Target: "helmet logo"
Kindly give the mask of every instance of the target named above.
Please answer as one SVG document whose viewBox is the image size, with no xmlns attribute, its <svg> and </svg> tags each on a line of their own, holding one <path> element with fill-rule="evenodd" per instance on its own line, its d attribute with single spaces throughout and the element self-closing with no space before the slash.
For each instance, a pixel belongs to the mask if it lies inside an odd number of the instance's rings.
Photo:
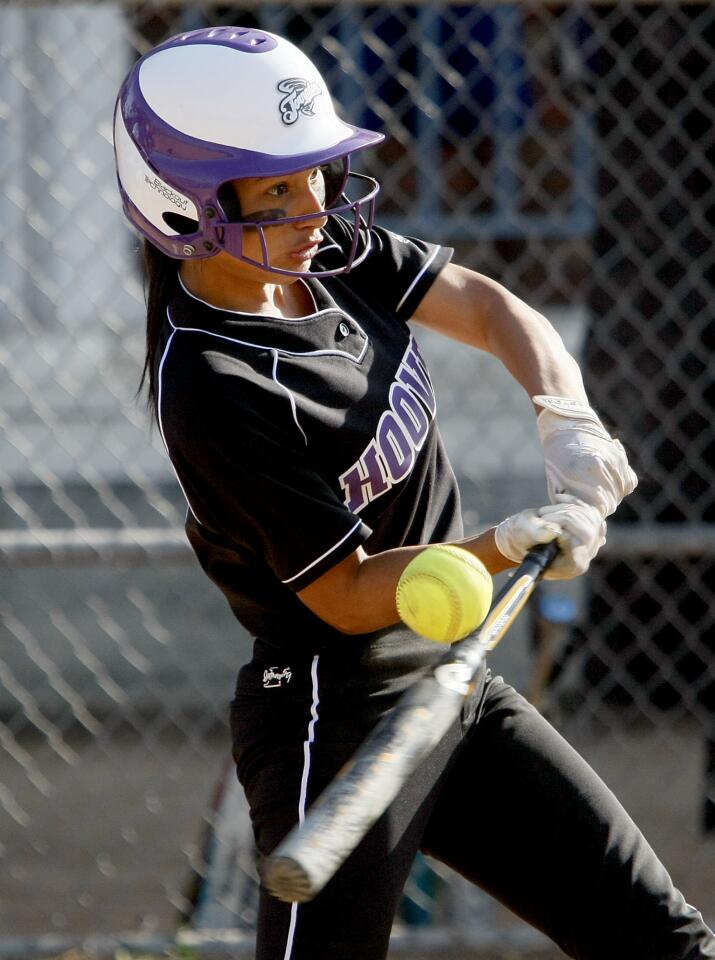
<svg viewBox="0 0 715 960">
<path fill-rule="evenodd" d="M 288 78 L 281 81 L 276 85 L 279 92 L 286 94 L 281 100 L 279 106 L 282 122 L 287 125 L 292 125 L 298 120 L 301 114 L 310 117 L 315 116 L 314 105 L 316 98 L 322 94 L 322 89 L 318 83 L 300 78 Z"/>
</svg>

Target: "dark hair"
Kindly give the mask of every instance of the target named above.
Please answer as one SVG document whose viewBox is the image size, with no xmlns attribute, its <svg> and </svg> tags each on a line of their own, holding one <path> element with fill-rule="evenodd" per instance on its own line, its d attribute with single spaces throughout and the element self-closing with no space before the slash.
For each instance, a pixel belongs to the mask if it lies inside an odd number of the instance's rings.
<svg viewBox="0 0 715 960">
<path fill-rule="evenodd" d="M 157 402 L 156 359 L 160 331 L 164 322 L 169 298 L 179 267 L 179 261 L 169 257 L 156 248 L 150 241 L 144 239 L 143 256 L 144 260 L 146 305 L 147 315 L 145 361 L 141 375 L 138 393 L 147 385 L 147 402 L 153 417 L 156 415 Z"/>
</svg>

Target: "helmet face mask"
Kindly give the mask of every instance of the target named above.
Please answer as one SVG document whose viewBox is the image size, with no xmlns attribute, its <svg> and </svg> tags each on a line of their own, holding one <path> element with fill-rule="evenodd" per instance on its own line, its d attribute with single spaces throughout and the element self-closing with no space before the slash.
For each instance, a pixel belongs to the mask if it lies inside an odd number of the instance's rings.
<svg viewBox="0 0 715 960">
<path fill-rule="evenodd" d="M 370 251 L 369 233 L 374 221 L 374 203 L 379 187 L 373 178 L 358 174 L 349 174 L 348 179 L 359 182 L 364 194 L 353 201 L 344 195 L 336 200 L 334 205 L 314 213 L 297 216 L 256 220 L 249 218 L 244 220 L 216 223 L 216 230 L 220 240 L 220 248 L 243 262 L 266 271 L 286 276 L 331 276 L 346 272 L 361 263 Z M 339 215 L 353 222 L 353 241 L 345 263 L 331 269 L 301 271 L 284 269 L 271 264 L 266 231 L 272 228 L 300 223 L 308 224 L 312 221 L 324 221 L 326 215 Z M 244 237 L 248 234 L 257 233 L 262 255 L 261 260 L 250 257 L 244 251 Z M 326 245 L 319 250 L 318 255 L 328 247 L 335 248 L 328 238 Z"/>
<path fill-rule="evenodd" d="M 382 141 L 382 135 L 346 124 L 337 118 L 324 81 L 309 59 L 285 39 L 260 31 L 233 27 L 194 31 L 174 38 L 151 51 L 132 68 L 119 93 L 115 115 L 115 147 L 118 180 L 125 214 L 133 226 L 168 256 L 178 259 L 208 258 L 222 251 L 262 269 L 288 276 L 327 276 L 345 272 L 367 253 L 368 236 L 364 227 L 372 225 L 378 183 L 372 178 L 350 173 L 350 154 Z M 330 270 L 283 270 L 270 265 L 265 231 L 273 227 L 322 218 L 335 213 L 354 220 L 355 242 L 346 262 Z M 232 181 L 250 178 L 278 177 L 320 167 L 325 183 L 325 210 L 302 216 L 244 220 Z M 244 256 L 244 235 L 247 230 L 257 231 L 263 256 L 260 261 Z M 344 194 L 348 184 L 360 186 L 360 196 L 352 201 Z"/>
</svg>

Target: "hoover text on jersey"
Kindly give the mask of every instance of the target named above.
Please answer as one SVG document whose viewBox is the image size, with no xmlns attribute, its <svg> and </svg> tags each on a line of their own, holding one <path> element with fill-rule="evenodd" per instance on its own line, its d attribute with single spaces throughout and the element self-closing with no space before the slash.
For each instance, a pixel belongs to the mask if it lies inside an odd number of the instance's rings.
<svg viewBox="0 0 715 960">
<path fill-rule="evenodd" d="M 389 391 L 389 408 L 381 415 L 375 435 L 363 452 L 358 461 L 340 476 L 340 483 L 345 493 L 345 503 L 352 512 L 358 513 L 371 501 L 380 496 L 405 478 L 413 467 L 416 455 L 423 445 L 436 409 L 436 403 L 432 382 L 413 336 L 410 341 Z"/>
</svg>

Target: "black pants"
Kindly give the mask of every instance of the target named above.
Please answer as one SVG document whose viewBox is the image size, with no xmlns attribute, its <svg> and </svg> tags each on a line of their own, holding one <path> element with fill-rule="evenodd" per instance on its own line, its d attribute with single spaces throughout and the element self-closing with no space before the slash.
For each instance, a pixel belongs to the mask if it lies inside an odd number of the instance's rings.
<svg viewBox="0 0 715 960">
<path fill-rule="evenodd" d="M 517 692 L 499 678 L 487 681 L 469 716 L 457 723 L 326 888 L 311 904 L 287 905 L 261 892 L 256 960 L 382 960 L 386 956 L 393 915 L 417 850 L 423 851 L 454 868 L 555 941 L 567 955 L 582 960 L 697 960 L 715 957 L 715 938 L 696 909 L 688 905 L 631 819 L 591 768 Z M 239 775 L 249 799 L 259 854 L 269 853 L 357 747 L 357 742 L 333 739 L 329 724 L 322 729 L 317 695 L 306 718 L 304 742 L 290 742 L 266 716 L 255 716 L 246 723 L 236 718 L 249 707 L 245 695 L 237 700 L 234 733 Z M 319 658 L 312 665 L 315 693 L 319 688 Z M 252 704 L 263 713 L 268 696 Z"/>
</svg>

